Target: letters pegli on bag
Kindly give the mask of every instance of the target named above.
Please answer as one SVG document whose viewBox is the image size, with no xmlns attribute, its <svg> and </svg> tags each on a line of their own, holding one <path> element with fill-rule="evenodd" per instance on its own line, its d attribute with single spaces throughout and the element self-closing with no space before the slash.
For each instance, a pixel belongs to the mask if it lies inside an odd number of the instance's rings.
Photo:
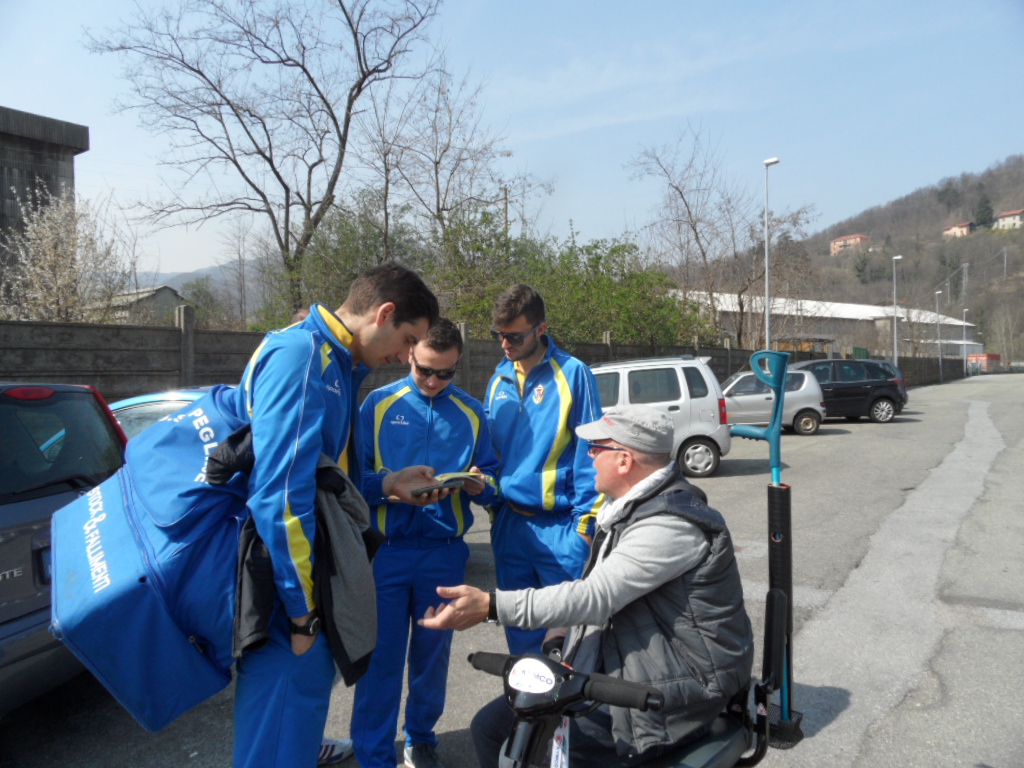
<svg viewBox="0 0 1024 768">
<path fill-rule="evenodd" d="M 55 513 L 52 524 L 53 588 L 51 629 L 143 727 L 155 732 L 230 683 L 234 591 L 240 515 L 245 515 L 245 478 L 214 488 L 205 483 L 205 460 L 213 448 L 243 423 L 211 406 L 216 391 L 145 430 L 130 442 L 127 465 L 97 488 Z M 133 477 L 147 478 L 145 497 L 136 488 Z"/>
</svg>

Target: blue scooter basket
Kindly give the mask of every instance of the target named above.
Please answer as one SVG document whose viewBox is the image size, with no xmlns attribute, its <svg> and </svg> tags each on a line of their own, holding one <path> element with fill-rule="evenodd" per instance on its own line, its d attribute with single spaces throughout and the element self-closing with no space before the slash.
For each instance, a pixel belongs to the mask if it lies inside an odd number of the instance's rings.
<svg viewBox="0 0 1024 768">
<path fill-rule="evenodd" d="M 57 512 L 52 519 L 53 586 L 51 632 L 63 642 L 145 729 L 156 732 L 193 707 L 225 688 L 230 683 L 231 675 L 205 654 L 197 641 L 176 623 L 161 589 L 160 575 L 150 563 L 127 491 L 123 469 L 95 489 Z"/>
</svg>

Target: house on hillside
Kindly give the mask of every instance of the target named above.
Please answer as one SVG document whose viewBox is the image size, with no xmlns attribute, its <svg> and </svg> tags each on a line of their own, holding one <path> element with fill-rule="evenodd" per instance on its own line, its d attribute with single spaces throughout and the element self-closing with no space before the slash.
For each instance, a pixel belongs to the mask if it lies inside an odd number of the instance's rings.
<svg viewBox="0 0 1024 768">
<path fill-rule="evenodd" d="M 856 250 L 864 248 L 869 238 L 863 234 L 853 234 L 833 239 L 830 243 L 830 256 L 835 256 L 845 250 Z"/>
<path fill-rule="evenodd" d="M 165 285 L 116 295 L 112 299 L 105 318 L 106 322 L 121 324 L 146 325 L 174 325 L 175 307 L 188 303 L 178 291 Z"/>
<path fill-rule="evenodd" d="M 1019 229 L 1024 227 L 1024 208 L 1019 210 L 1009 211 L 998 214 L 995 221 L 993 228 L 998 229 Z"/>
<path fill-rule="evenodd" d="M 975 222 L 964 222 L 947 226 L 942 232 L 942 236 L 950 238 L 961 237 L 967 236 L 973 232 L 976 227 Z"/>
</svg>

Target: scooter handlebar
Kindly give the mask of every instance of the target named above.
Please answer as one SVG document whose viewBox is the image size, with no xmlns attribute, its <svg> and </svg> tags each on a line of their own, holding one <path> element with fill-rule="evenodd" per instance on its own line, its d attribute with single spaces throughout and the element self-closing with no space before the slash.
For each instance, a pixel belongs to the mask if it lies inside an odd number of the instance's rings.
<svg viewBox="0 0 1024 768">
<path fill-rule="evenodd" d="M 512 657 L 508 654 L 504 654 L 488 652 L 476 652 L 469 655 L 468 660 L 474 668 L 499 677 L 503 676 L 505 667 L 508 660 Z"/>
<path fill-rule="evenodd" d="M 583 691 L 583 695 L 586 699 L 611 705 L 638 709 L 642 711 L 651 710 L 660 710 L 664 702 L 664 696 L 658 689 L 644 684 L 636 683 L 597 673 L 591 673 Z"/>
</svg>

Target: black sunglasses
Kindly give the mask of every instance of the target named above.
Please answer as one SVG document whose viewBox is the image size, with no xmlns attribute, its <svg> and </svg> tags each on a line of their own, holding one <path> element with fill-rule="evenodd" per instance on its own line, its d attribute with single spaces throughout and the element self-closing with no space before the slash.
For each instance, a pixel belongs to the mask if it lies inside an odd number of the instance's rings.
<svg viewBox="0 0 1024 768">
<path fill-rule="evenodd" d="M 542 325 L 543 325 L 543 321 L 526 332 L 514 332 L 506 333 L 499 330 L 493 326 L 489 329 L 494 340 L 498 341 L 502 339 L 508 342 L 511 346 L 518 347 L 523 345 L 528 337 L 536 332 Z"/>
<path fill-rule="evenodd" d="M 418 373 L 425 378 L 436 376 L 439 380 L 444 381 L 451 380 L 457 372 L 457 366 L 449 369 L 435 369 L 420 365 L 417 361 L 413 352 L 412 359 Z"/>
</svg>

